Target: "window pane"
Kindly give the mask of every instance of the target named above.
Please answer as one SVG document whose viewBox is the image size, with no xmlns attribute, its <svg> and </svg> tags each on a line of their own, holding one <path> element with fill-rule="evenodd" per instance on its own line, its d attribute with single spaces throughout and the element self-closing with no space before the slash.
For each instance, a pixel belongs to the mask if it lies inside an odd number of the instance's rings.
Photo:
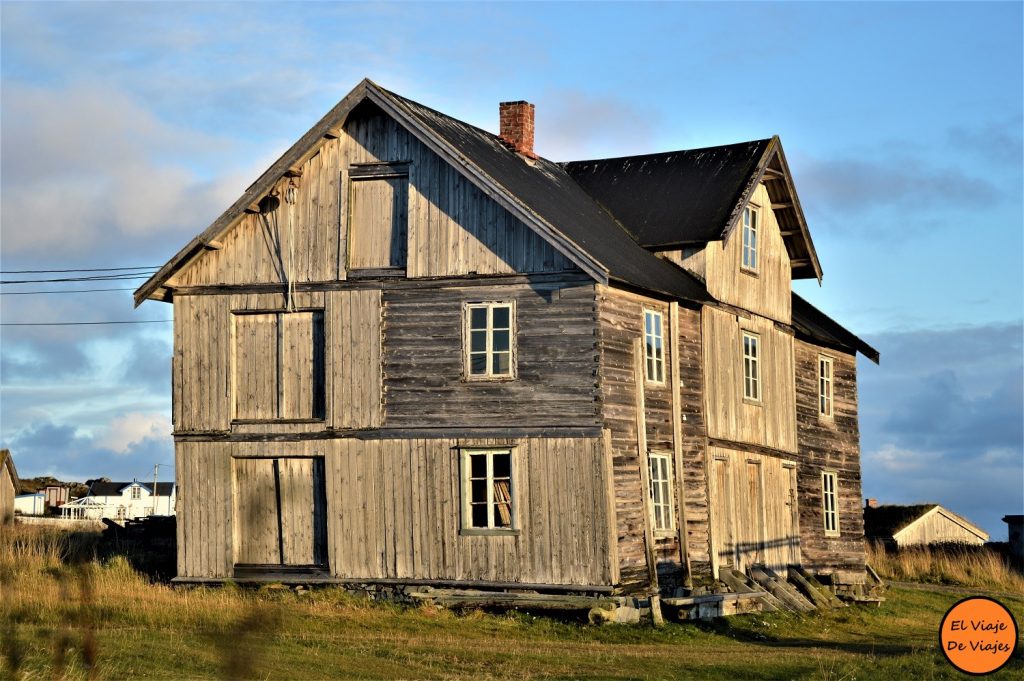
<svg viewBox="0 0 1024 681">
<path fill-rule="evenodd" d="M 487 517 L 488 515 L 488 508 L 487 504 L 475 504 L 472 506 L 471 517 L 471 521 L 472 527 L 479 528 L 484 528 L 488 527 Z"/>
<path fill-rule="evenodd" d="M 654 333 L 658 338 L 660 343 L 660 338 L 662 334 L 662 330 L 661 325 L 662 320 L 661 315 L 657 314 L 653 315 L 654 321 Z"/>
<path fill-rule="evenodd" d="M 482 352 L 486 351 L 486 331 L 471 331 L 471 352 Z"/>
<path fill-rule="evenodd" d="M 487 479 L 475 479 L 470 482 L 471 488 L 471 500 L 473 503 L 484 502 L 487 500 Z"/>
<path fill-rule="evenodd" d="M 496 329 L 503 328 L 505 329 L 510 328 L 510 307 L 506 306 L 497 306 L 492 309 L 493 317 L 492 326 Z"/>
<path fill-rule="evenodd" d="M 645 333 L 649 335 L 652 331 L 653 327 L 652 316 L 649 312 L 645 314 Z"/>
<path fill-rule="evenodd" d="M 480 307 L 471 308 L 470 316 L 471 328 L 474 329 L 485 329 L 487 324 L 487 309 Z"/>
<path fill-rule="evenodd" d="M 509 351 L 509 346 L 510 332 L 507 330 L 494 331 L 492 338 L 492 347 L 495 352 Z"/>
<path fill-rule="evenodd" d="M 477 375 L 480 374 L 486 374 L 487 367 L 486 354 L 472 354 L 470 360 L 470 368 L 471 374 Z"/>
<path fill-rule="evenodd" d="M 496 375 L 505 375 L 510 374 L 510 353 L 506 352 L 496 353 L 493 356 L 493 373 Z"/>
<path fill-rule="evenodd" d="M 492 454 L 493 477 L 497 479 L 511 477 L 511 454 Z"/>
<path fill-rule="evenodd" d="M 487 474 L 486 463 L 486 455 L 481 454 L 479 455 L 470 455 L 471 467 L 471 478 L 485 478 Z"/>
</svg>

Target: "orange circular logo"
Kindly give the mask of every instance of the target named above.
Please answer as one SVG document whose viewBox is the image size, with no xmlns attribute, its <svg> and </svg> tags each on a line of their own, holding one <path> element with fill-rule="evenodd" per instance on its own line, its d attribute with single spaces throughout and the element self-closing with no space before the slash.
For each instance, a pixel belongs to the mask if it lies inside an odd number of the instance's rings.
<svg viewBox="0 0 1024 681">
<path fill-rule="evenodd" d="M 940 627 L 940 643 L 943 654 L 955 668 L 967 674 L 982 675 L 997 671 L 1009 662 L 1015 651 L 1018 641 L 1018 631 L 1016 622 L 1009 610 L 996 600 L 985 597 L 968 597 L 954 604 L 943 617 Z"/>
</svg>

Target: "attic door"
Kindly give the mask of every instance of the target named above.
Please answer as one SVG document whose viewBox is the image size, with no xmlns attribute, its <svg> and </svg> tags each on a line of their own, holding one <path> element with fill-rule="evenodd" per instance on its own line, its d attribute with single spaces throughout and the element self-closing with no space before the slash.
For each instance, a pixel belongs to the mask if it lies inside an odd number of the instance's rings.
<svg viewBox="0 0 1024 681">
<path fill-rule="evenodd" d="M 374 165 L 354 168 L 349 172 L 350 184 L 349 190 L 350 204 L 349 212 L 348 261 L 349 269 L 404 269 L 406 265 L 408 209 L 408 166 Z"/>
<path fill-rule="evenodd" d="M 234 460 L 234 544 L 236 572 L 257 571 L 281 567 L 314 569 L 327 567 L 326 528 L 326 507 L 324 463 L 322 458 L 302 457 L 298 458 L 242 458 Z"/>
</svg>

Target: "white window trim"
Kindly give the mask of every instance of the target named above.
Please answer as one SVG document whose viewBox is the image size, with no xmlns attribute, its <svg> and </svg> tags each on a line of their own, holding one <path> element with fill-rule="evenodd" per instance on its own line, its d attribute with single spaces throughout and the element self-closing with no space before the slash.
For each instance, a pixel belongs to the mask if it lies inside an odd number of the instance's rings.
<svg viewBox="0 0 1024 681">
<path fill-rule="evenodd" d="M 825 355 L 818 355 L 818 413 L 820 418 L 830 420 L 834 418 L 834 363 L 833 358 Z M 827 366 L 828 370 L 828 375 L 826 378 L 822 369 Z M 824 399 L 824 409 L 822 404 Z"/>
<path fill-rule="evenodd" d="M 135 500 L 141 499 L 141 489 L 138 485 L 133 485 L 130 490 L 130 499 Z"/>
<path fill-rule="evenodd" d="M 516 446 L 492 448 L 476 448 L 470 447 L 460 448 L 461 492 L 461 520 L 460 535 L 520 535 L 517 498 L 516 497 L 517 481 Z M 508 454 L 510 458 L 510 487 L 509 494 L 511 502 L 510 506 L 511 526 L 507 528 L 493 526 L 493 507 L 495 503 L 493 495 L 493 454 Z M 488 455 L 487 462 L 488 527 L 474 527 L 472 523 L 471 484 L 471 466 L 470 459 L 471 455 Z"/>
<path fill-rule="evenodd" d="M 838 476 L 836 472 L 831 470 L 824 470 L 821 475 L 822 489 L 823 530 L 826 537 L 840 537 L 840 531 L 838 505 Z M 831 509 L 828 501 L 831 495 Z"/>
<path fill-rule="evenodd" d="M 665 452 L 653 451 L 648 453 L 649 476 L 652 518 L 652 523 L 656 536 L 667 536 L 673 534 L 675 530 L 675 518 L 673 484 L 674 473 L 673 468 L 673 457 L 671 453 Z M 664 461 L 667 478 L 663 480 L 655 477 L 656 461 Z M 662 503 L 656 503 L 654 495 L 654 488 L 656 484 L 663 485 L 666 491 Z M 667 519 L 667 525 L 663 527 L 657 527 L 657 506 L 663 507 L 662 517 Z"/>
<path fill-rule="evenodd" d="M 643 313 L 643 328 L 645 361 L 644 366 L 645 382 L 657 385 L 665 385 L 665 329 L 664 316 L 661 311 L 644 308 Z M 647 322 L 648 316 L 658 319 L 658 327 L 661 333 L 657 336 L 647 332 Z M 660 358 L 657 354 L 657 348 L 654 342 L 655 338 L 661 340 Z M 654 377 L 650 373 L 650 369 L 654 369 Z M 653 355 L 648 351 L 652 349 L 656 352 Z"/>
<path fill-rule="evenodd" d="M 741 255 L 741 270 L 751 273 L 759 272 L 760 256 L 760 208 L 753 204 L 748 204 L 744 209 L 741 215 L 741 241 L 740 245 Z M 752 246 L 748 246 L 748 233 L 753 236 Z M 753 265 L 748 264 L 748 253 L 752 255 Z M 752 217 L 751 223 L 746 222 L 748 214 Z"/>
<path fill-rule="evenodd" d="M 466 381 L 500 381 L 515 380 L 517 376 L 517 316 L 516 301 L 492 301 L 470 302 L 465 303 L 463 307 L 463 343 L 464 377 Z M 494 307 L 508 307 L 510 311 L 509 320 L 509 374 L 493 374 L 492 369 L 493 363 L 492 356 L 494 352 L 492 345 L 493 341 L 493 311 Z M 486 346 L 487 368 L 486 374 L 473 374 L 471 370 L 471 309 L 487 308 Z"/>
<path fill-rule="evenodd" d="M 741 352 L 742 362 L 741 373 L 743 384 L 743 398 L 745 402 L 762 403 L 762 389 L 760 371 L 760 366 L 763 353 L 759 334 L 747 331 L 741 331 Z M 755 355 L 748 355 L 746 342 L 748 338 L 753 340 Z M 748 385 L 753 388 L 753 394 L 748 394 Z M 748 379 L 748 362 L 752 370 Z"/>
</svg>

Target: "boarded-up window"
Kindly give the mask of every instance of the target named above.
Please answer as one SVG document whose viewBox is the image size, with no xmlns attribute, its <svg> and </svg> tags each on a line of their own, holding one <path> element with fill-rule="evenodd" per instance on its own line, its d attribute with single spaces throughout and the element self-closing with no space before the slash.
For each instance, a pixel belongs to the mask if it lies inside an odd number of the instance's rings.
<svg viewBox="0 0 1024 681">
<path fill-rule="evenodd" d="M 323 313 L 319 311 L 300 311 L 251 314 L 236 314 L 235 319 L 235 418 L 239 420 L 311 420 L 324 418 L 324 336 Z"/>
<path fill-rule="evenodd" d="M 408 176 L 358 177 L 353 174 L 350 184 L 350 201 L 349 268 L 356 269 L 404 268 L 406 264 L 407 236 Z"/>
</svg>

